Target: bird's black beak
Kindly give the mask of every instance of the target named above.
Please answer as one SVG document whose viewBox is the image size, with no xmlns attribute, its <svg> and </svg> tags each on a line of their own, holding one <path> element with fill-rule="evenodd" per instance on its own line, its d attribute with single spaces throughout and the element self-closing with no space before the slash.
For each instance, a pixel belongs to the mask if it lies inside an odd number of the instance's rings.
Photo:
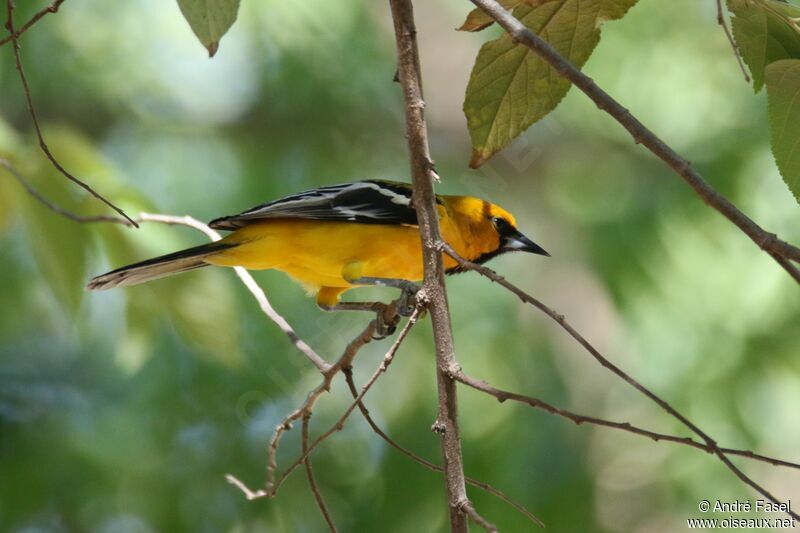
<svg viewBox="0 0 800 533">
<path fill-rule="evenodd" d="M 548 252 L 518 231 L 515 231 L 511 234 L 506 236 L 502 248 L 505 251 L 521 251 L 550 257 Z"/>
</svg>

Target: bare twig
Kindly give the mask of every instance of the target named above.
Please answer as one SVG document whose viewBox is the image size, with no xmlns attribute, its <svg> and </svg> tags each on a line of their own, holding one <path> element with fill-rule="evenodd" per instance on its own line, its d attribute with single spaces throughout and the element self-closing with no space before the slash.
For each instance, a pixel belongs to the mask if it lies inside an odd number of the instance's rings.
<svg viewBox="0 0 800 533">
<path fill-rule="evenodd" d="M 309 484 L 310 489 L 328 527 L 332 533 L 337 533 L 337 529 L 319 488 L 314 475 L 310 457 L 307 455 L 303 462 Z M 304 455 L 308 452 L 308 435 L 310 415 L 303 417 L 301 435 L 301 441 L 302 451 Z"/>
<path fill-rule="evenodd" d="M 347 347 L 344 353 L 337 362 L 322 373 L 323 377 L 322 383 L 310 392 L 303 404 L 287 415 L 276 427 L 268 446 L 267 455 L 266 480 L 263 489 L 252 490 L 230 473 L 226 476 L 227 480 L 242 490 L 248 499 L 252 499 L 275 496 L 282 483 L 288 476 L 288 472 L 282 476 L 276 482 L 277 462 L 277 453 L 281 438 L 284 432 L 291 429 L 293 423 L 303 417 L 310 416 L 317 401 L 324 393 L 330 390 L 330 386 L 333 379 L 343 366 L 342 360 L 347 359 L 347 365 L 351 364 L 359 349 L 372 340 L 377 324 L 377 319 L 371 322 Z M 300 459 L 293 464 L 292 469 L 301 464 L 315 446 L 316 442 L 303 453 Z"/>
<path fill-rule="evenodd" d="M 590 343 L 566 320 L 564 316 L 556 312 L 535 298 L 486 267 L 467 261 L 446 243 L 440 241 L 439 248 L 458 262 L 462 267 L 475 271 L 497 283 L 516 295 L 523 301 L 534 306 L 555 321 L 595 359 L 602 366 L 626 382 L 635 389 L 655 403 L 662 409 L 698 436 L 706 445 L 711 453 L 717 456 L 726 467 L 744 483 L 748 485 L 773 503 L 780 504 L 779 500 L 764 488 L 749 477 L 731 462 L 722 450 L 712 438 L 668 403 L 644 386 L 605 357 Z M 796 519 L 800 519 L 799 515 L 788 509 L 787 514 Z M 455 379 L 460 369 L 454 369 L 452 375 Z"/>
<path fill-rule="evenodd" d="M 5 37 L 0 40 L 0 46 L 4 45 L 10 41 L 18 39 L 19 37 L 46 15 L 50 13 L 56 13 L 61 5 L 65 0 L 55 0 L 50 4 L 42 9 L 33 16 L 18 30 Z"/>
<path fill-rule="evenodd" d="M 435 249 L 435 245 L 441 238 L 433 184 L 436 179 L 427 138 L 420 65 L 416 37 L 416 31 L 411 0 L 390 0 L 398 57 L 397 77 L 403 90 L 405 106 L 406 134 L 410 158 L 414 205 L 418 221 L 423 253 L 424 279 L 423 285 L 429 302 L 436 354 L 439 409 L 434 429 L 441 437 L 451 532 L 466 533 L 467 527 L 463 504 L 468 501 L 465 485 L 463 462 L 457 414 L 457 387 L 448 371 L 459 366 L 456 359 L 444 277 L 444 268 L 441 254 Z"/>
<path fill-rule="evenodd" d="M 691 163 L 682 157 L 636 118 L 624 107 L 596 84 L 592 79 L 577 68 L 547 42 L 527 28 L 515 17 L 494 0 L 470 0 L 506 30 L 515 41 L 528 48 L 548 63 L 561 75 L 582 91 L 602 110 L 609 114 L 629 132 L 636 143 L 642 144 L 674 170 L 706 203 L 726 217 L 751 239 L 756 244 L 772 256 L 796 281 L 800 284 L 800 272 L 786 261 L 777 261 L 778 257 L 800 262 L 800 248 L 781 240 L 776 235 L 766 231 L 746 215 L 702 178 L 700 174 L 692 168 Z"/>
<path fill-rule="evenodd" d="M 744 64 L 738 47 L 729 29 L 724 16 L 724 12 L 722 4 L 722 0 L 716 0 L 717 8 L 717 22 L 722 28 L 731 46 L 736 59 L 741 70 L 744 76 L 745 81 L 749 83 L 751 80 L 748 72 Z"/>
<path fill-rule="evenodd" d="M 465 499 L 459 506 L 460 511 L 470 518 L 477 524 L 485 530 L 491 533 L 497 533 L 498 531 L 497 527 L 479 514 L 476 510 L 473 504 L 469 501 Z"/>
<path fill-rule="evenodd" d="M 326 372 L 330 369 L 330 365 L 320 356 L 304 341 L 300 338 L 288 322 L 272 307 L 263 290 L 255 281 L 248 271 L 242 267 L 234 267 L 237 274 L 259 303 L 261 309 L 284 333 L 296 348 L 304 354 L 317 368 L 321 372 Z"/>
<path fill-rule="evenodd" d="M 308 358 L 321 373 L 330 370 L 330 365 L 299 337 L 291 326 L 271 305 L 263 290 L 255 281 L 250 273 L 242 267 L 234 267 L 235 272 L 257 301 L 264 314 L 280 328 L 296 348 Z M 144 213 L 140 213 L 136 220 L 144 222 L 150 221 L 173 225 L 182 225 L 194 228 L 206 234 L 211 240 L 216 241 L 221 239 L 220 234 L 200 221 L 189 216 L 178 216 Z"/>
<path fill-rule="evenodd" d="M 651 431 L 633 425 L 627 422 L 617 422 L 600 418 L 578 414 L 568 410 L 554 406 L 537 398 L 496 388 L 485 381 L 476 379 L 466 374 L 462 370 L 454 375 L 456 380 L 474 389 L 494 397 L 501 403 L 509 400 L 524 404 L 570 420 L 577 425 L 590 424 L 624 431 L 649 438 L 657 442 L 664 441 L 686 445 L 710 453 L 714 453 L 713 449 L 703 442 L 699 442 L 689 437 L 683 437 Z M 720 447 L 721 451 L 727 455 L 734 455 L 781 467 L 800 469 L 800 464 L 795 463 L 755 453 L 749 450 L 744 450 Z"/>
<path fill-rule="evenodd" d="M 22 84 L 28 108 L 37 136 L 40 148 L 51 163 L 61 174 L 115 211 L 122 217 L 118 222 L 138 228 L 138 224 L 121 209 L 112 203 L 86 183 L 65 169 L 53 155 L 45 141 L 34 105 L 29 84 L 22 64 L 19 45 L 13 23 L 14 0 L 7 0 L 7 18 L 6 27 L 9 32 L 17 70 Z"/>
<path fill-rule="evenodd" d="M 443 473 L 443 468 L 425 459 L 408 449 L 402 446 L 386 434 L 378 424 L 373 419 L 363 401 L 358 401 L 358 407 L 367 423 L 376 434 L 392 447 L 418 464 L 434 472 Z M 466 483 L 495 496 L 511 506 L 540 527 L 545 528 L 544 523 L 537 517 L 522 505 L 515 501 L 498 489 L 487 483 L 465 476 Z M 342 369 L 353 399 L 358 398 L 358 390 L 353 379 L 352 368 Z"/>
<path fill-rule="evenodd" d="M 391 347 L 385 355 L 381 363 L 371 377 L 365 384 L 355 401 L 349 406 L 337 421 L 326 431 L 316 438 L 304 453 L 291 464 L 287 468 L 278 480 L 273 484 L 276 491 L 283 482 L 313 451 L 318 446 L 326 439 L 343 428 L 345 423 L 357 405 L 363 398 L 380 376 L 380 375 L 386 371 L 393 360 L 394 356 L 411 329 L 416 323 L 422 311 L 422 307 L 417 307 Z M 268 495 L 275 495 L 274 492 Z"/>
<path fill-rule="evenodd" d="M 274 497 L 285 480 L 311 453 L 322 441 L 341 429 L 355 406 L 355 403 L 346 411 L 333 427 L 321 435 L 276 479 L 277 465 L 277 451 L 282 434 L 292 428 L 292 423 L 304 416 L 310 416 L 317 401 L 323 393 L 329 391 L 333 378 L 344 368 L 349 367 L 360 349 L 372 340 L 377 330 L 377 317 L 348 345 L 343 354 L 323 375 L 322 383 L 311 391 L 304 403 L 285 417 L 277 427 L 269 444 L 266 481 L 263 489 L 252 490 L 231 474 L 226 475 L 227 480 L 242 490 L 248 499 Z M 385 371 L 411 328 L 417 321 L 422 308 L 417 307 L 395 342 L 385 356 L 381 365 L 365 387 L 364 395 L 381 373 Z M 391 313 L 396 315 L 397 301 L 390 303 L 385 312 L 387 317 Z"/>
<path fill-rule="evenodd" d="M 785 256 L 779 253 L 772 251 L 767 252 L 772 256 L 774 260 L 788 272 L 790 276 L 800 283 L 800 269 L 789 259 Z"/>
<path fill-rule="evenodd" d="M 0 158 L 0 166 L 4 167 L 8 172 L 14 176 L 17 180 L 29 194 L 46 207 L 56 213 L 72 221 L 80 223 L 91 223 L 104 222 L 119 223 L 128 225 L 127 220 L 111 215 L 80 215 L 72 212 L 50 201 L 34 188 L 29 182 L 8 160 Z"/>
</svg>

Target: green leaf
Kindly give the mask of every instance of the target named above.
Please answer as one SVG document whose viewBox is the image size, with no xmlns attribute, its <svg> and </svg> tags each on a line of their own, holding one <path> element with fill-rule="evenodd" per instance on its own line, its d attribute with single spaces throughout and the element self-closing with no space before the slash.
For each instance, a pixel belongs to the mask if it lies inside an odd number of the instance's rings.
<svg viewBox="0 0 800 533">
<path fill-rule="evenodd" d="M 210 57 L 214 56 L 218 48 L 220 39 L 230 28 L 236 20 L 239 7 L 240 0 L 177 0 L 182 13 L 193 31 L 200 41 L 207 49 Z"/>
<path fill-rule="evenodd" d="M 799 203 L 800 201 L 800 59 L 786 59 L 769 64 L 766 69 L 766 82 L 768 94 L 772 142 L 772 150 L 779 169 L 785 181 Z"/>
<path fill-rule="evenodd" d="M 507 33 L 485 44 L 478 54 L 467 88 L 464 109 L 473 145 L 473 152 L 470 167 L 477 168 L 517 137 L 531 125 L 551 112 L 569 91 L 570 83 L 536 55 L 523 46 L 515 43 Z M 638 0 L 552 0 L 538 6 L 518 5 L 513 14 L 527 27 L 546 40 L 575 65 L 581 67 L 589 58 L 600 38 L 599 26 L 603 21 L 621 18 Z"/>
<path fill-rule="evenodd" d="M 755 92 L 760 91 L 764 84 L 764 70 L 770 63 L 783 59 L 800 58 L 800 8 L 775 0 L 728 0 L 728 7 L 735 15 L 732 20 L 733 33 L 738 48 L 752 75 Z"/>
</svg>

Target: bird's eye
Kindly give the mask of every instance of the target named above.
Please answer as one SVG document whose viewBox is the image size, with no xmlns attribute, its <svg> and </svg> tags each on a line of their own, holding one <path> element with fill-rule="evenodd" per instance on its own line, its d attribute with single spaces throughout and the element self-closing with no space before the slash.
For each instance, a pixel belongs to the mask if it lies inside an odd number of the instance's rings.
<svg viewBox="0 0 800 533">
<path fill-rule="evenodd" d="M 498 232 L 502 233 L 503 231 L 509 229 L 510 225 L 507 220 L 501 217 L 494 217 L 490 220 Z"/>
</svg>

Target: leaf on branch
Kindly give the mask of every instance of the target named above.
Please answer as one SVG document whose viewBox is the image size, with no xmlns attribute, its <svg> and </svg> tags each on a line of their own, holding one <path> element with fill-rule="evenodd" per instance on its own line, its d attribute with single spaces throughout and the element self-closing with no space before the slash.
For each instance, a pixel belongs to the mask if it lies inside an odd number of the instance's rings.
<svg viewBox="0 0 800 533">
<path fill-rule="evenodd" d="M 239 7 L 240 0 L 177 0 L 180 9 L 196 36 L 209 52 L 209 57 L 213 57 L 218 49 L 220 39 L 230 28 L 236 20 Z"/>
<path fill-rule="evenodd" d="M 765 75 L 769 104 L 769 115 L 771 127 L 772 149 L 776 162 L 784 180 L 799 203 L 800 201 L 800 59 L 786 59 L 774 62 L 767 66 Z"/>
<path fill-rule="evenodd" d="M 492 25 L 495 21 L 480 8 L 476 8 L 469 13 L 464 23 L 456 30 L 461 31 L 475 32 L 480 31 Z M 552 0 L 499 0 L 500 5 L 507 10 L 511 11 L 520 4 L 524 4 L 532 6 L 536 6 Z"/>
<path fill-rule="evenodd" d="M 765 69 L 770 63 L 783 59 L 800 58 L 800 8 L 777 0 L 728 0 L 728 6 L 735 16 L 732 20 L 733 32 L 737 46 L 752 75 L 755 92 L 760 91 L 764 84 Z"/>
<path fill-rule="evenodd" d="M 475 169 L 505 147 L 529 127 L 552 111 L 569 91 L 570 83 L 526 47 L 516 44 L 507 33 L 485 44 L 479 52 L 467 87 L 464 108 L 473 145 L 473 152 L 470 166 Z M 587 61 L 600 39 L 600 25 L 603 21 L 620 19 L 638 0 L 550 0 L 535 6 L 519 3 L 513 13 L 523 24 L 548 42 L 575 65 L 581 67 Z"/>
</svg>

